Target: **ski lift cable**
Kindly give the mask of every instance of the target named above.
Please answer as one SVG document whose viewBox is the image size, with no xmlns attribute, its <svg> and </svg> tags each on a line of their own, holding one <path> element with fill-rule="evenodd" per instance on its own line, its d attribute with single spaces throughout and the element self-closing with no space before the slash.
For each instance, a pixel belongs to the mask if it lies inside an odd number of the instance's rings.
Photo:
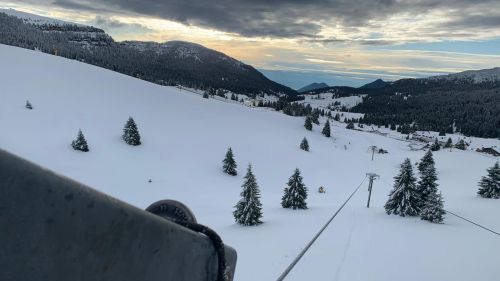
<svg viewBox="0 0 500 281">
<path fill-rule="evenodd" d="M 367 176 L 366 175 L 362 181 L 346 200 L 332 216 L 320 230 L 299 254 L 285 270 L 278 278 L 277 281 L 281 281 L 285 279 L 286 277 L 294 267 L 314 243 L 317 239 L 329 225 L 333 220 L 339 213 L 359 189 L 367 178 Z"/>
<path fill-rule="evenodd" d="M 470 223 L 485 230 L 497 235 L 500 236 L 500 233 L 497 232 L 489 228 L 479 224 L 466 218 L 452 212 L 447 210 L 444 210 L 448 213 L 452 215 Z"/>
</svg>

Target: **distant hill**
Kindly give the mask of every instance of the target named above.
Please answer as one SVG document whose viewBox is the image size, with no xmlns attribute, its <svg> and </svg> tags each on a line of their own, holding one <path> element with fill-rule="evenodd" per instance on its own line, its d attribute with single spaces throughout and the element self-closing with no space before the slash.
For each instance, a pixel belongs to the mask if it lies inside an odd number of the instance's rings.
<svg viewBox="0 0 500 281">
<path fill-rule="evenodd" d="M 181 85 L 198 89 L 219 88 L 252 96 L 263 93 L 278 95 L 297 95 L 295 90 L 270 80 L 254 68 L 222 53 L 191 42 L 174 41 L 162 43 L 133 41 L 117 42 L 102 30 L 94 27 L 74 24 L 8 9 L 0 11 L 0 44 L 10 45 L 35 50 L 85 62 L 162 85 Z"/>
<path fill-rule="evenodd" d="M 453 74 L 414 79 L 402 79 L 388 83 L 385 87 L 373 89 L 358 89 L 368 94 L 361 103 L 351 109 L 353 112 L 365 113 L 365 123 L 387 126 L 391 124 L 400 125 L 415 125 L 416 129 L 421 130 L 439 131 L 443 133 L 459 132 L 465 135 L 494 138 L 500 138 L 500 67 L 491 69 L 468 71 Z"/>
<path fill-rule="evenodd" d="M 381 79 L 378 79 L 370 83 L 364 85 L 359 88 L 366 89 L 378 89 L 386 87 L 389 84 Z"/>
<path fill-rule="evenodd" d="M 321 82 L 322 83 L 312 83 L 297 90 L 299 92 L 306 92 L 312 90 L 323 88 L 329 87 L 330 86 L 325 83 Z"/>
</svg>

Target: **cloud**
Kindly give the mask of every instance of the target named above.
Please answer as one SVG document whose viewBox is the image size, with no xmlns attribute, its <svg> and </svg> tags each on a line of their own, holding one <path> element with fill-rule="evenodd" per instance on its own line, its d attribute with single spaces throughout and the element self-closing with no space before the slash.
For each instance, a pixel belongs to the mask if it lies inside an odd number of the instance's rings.
<svg viewBox="0 0 500 281">
<path fill-rule="evenodd" d="M 307 58 L 306 61 L 313 62 L 313 63 L 328 64 L 343 64 L 345 63 L 341 61 L 329 60 L 320 59 L 312 58 Z"/>
<path fill-rule="evenodd" d="M 371 34 L 387 29 L 412 28 L 414 32 L 413 40 L 422 40 L 422 38 L 445 38 L 448 30 L 455 31 L 458 25 L 462 27 L 462 34 L 450 34 L 455 37 L 478 36 L 476 32 L 468 32 L 468 28 L 491 30 L 500 30 L 499 14 L 500 8 L 500 1 L 494 0 L 352 0 L 282 0 L 278 1 L 258 0 L 215 0 L 211 1 L 189 0 L 109 0 L 105 1 L 95 0 L 55 0 L 52 5 L 75 10 L 84 10 L 93 12 L 100 10 L 154 17 L 191 25 L 232 33 L 247 37 L 290 38 L 309 39 L 324 43 L 334 43 L 346 41 L 358 42 L 362 44 L 392 44 L 406 38 L 402 35 L 397 38 L 388 38 L 387 34 L 382 34 L 376 38 L 370 38 Z M 426 16 L 437 12 L 441 14 L 437 24 Z M 399 26 L 393 16 L 403 15 L 396 20 L 410 22 L 415 24 Z M 328 30 L 338 35 L 329 40 Z"/>
<path fill-rule="evenodd" d="M 143 33 L 152 32 L 153 30 L 143 25 L 136 23 L 128 23 L 118 20 L 111 18 L 105 17 L 98 15 L 95 19 L 89 22 L 89 24 L 94 25 L 105 30 L 108 30 L 115 33 L 121 30 L 121 31 L 131 33 Z"/>
</svg>

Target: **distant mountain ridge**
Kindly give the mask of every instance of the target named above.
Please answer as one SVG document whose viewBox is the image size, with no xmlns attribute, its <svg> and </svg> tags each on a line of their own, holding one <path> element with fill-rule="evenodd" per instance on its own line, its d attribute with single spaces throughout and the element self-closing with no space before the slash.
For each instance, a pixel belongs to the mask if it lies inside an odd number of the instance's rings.
<svg viewBox="0 0 500 281">
<path fill-rule="evenodd" d="M 314 82 L 301 88 L 296 91 L 301 92 L 306 92 L 311 90 L 315 90 L 317 89 L 329 87 L 329 85 L 323 82 L 319 83 Z"/>
<path fill-rule="evenodd" d="M 434 76 L 426 79 L 433 80 L 442 80 L 453 81 L 468 80 L 474 83 L 496 82 L 500 82 L 500 67 L 496 67 L 491 69 L 473 70 L 469 70 L 458 73 L 455 73 L 446 75 Z"/>
<path fill-rule="evenodd" d="M 389 84 L 381 79 L 378 79 L 370 83 L 364 85 L 359 88 L 366 89 L 378 89 L 386 87 Z"/>
<path fill-rule="evenodd" d="M 174 41 L 162 43 L 133 41 L 116 42 L 101 29 L 89 26 L 74 24 L 8 9 L 10 10 L 0 10 L 0 43 L 29 49 L 38 50 L 72 59 L 78 60 L 162 85 L 180 85 L 200 89 L 219 88 L 250 95 L 255 95 L 264 93 L 278 95 L 297 95 L 295 90 L 270 80 L 253 67 L 219 52 L 194 43 L 179 41 Z"/>
</svg>

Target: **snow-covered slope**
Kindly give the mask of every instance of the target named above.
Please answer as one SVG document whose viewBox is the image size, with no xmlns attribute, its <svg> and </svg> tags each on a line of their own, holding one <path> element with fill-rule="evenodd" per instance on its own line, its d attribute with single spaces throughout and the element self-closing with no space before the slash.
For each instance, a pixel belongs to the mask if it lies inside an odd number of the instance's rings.
<svg viewBox="0 0 500 281">
<path fill-rule="evenodd" d="M 411 218 L 387 216 L 383 209 L 392 179 L 405 156 L 415 161 L 423 157 L 423 151 L 410 151 L 408 143 L 374 134 L 344 129 L 345 124 L 334 123 L 332 129 L 333 138 L 324 138 L 316 125 L 311 133 L 303 128 L 303 119 L 286 116 L 281 113 L 208 99 L 170 87 L 159 86 L 96 67 L 36 52 L 0 45 L 0 147 L 139 207 L 144 208 L 154 201 L 167 198 L 177 199 L 191 207 L 200 222 L 210 226 L 220 233 L 226 243 L 236 248 L 239 254 L 235 281 L 275 280 L 297 254 L 370 171 L 380 174 L 381 178 L 375 182 L 370 209 L 366 209 L 367 181 L 292 272 L 288 280 L 428 280 L 497 280 L 500 273 L 498 258 L 500 251 L 500 238 L 452 216 L 447 216 L 445 224 L 437 225 Z M 500 231 L 500 201 L 481 199 L 475 195 L 477 182 L 495 160 L 471 151 L 440 151 L 435 154 L 440 186 L 446 201 L 446 208 Z M 247 163 L 252 163 L 262 194 L 264 223 L 256 227 L 243 227 L 235 224 L 232 215 L 233 207 L 238 200 Z M 279 205 L 284 186 L 296 167 L 302 170 L 305 184 L 309 187 L 308 211 L 283 210 Z M 129 116 L 133 116 L 141 132 L 143 144 L 137 147 L 127 146 L 121 139 L 122 127 Z M 222 160 L 229 145 L 233 148 L 239 167 L 237 177 L 226 176 L 221 170 Z M 72 151 L 70 144 L 80 127 L 83 131 L 92 150 L 87 153 Z M 385 155 L 375 155 L 375 161 L 370 161 L 369 145 L 376 145 L 390 151 Z M 297 146 L 305 135 L 311 146 L 311 152 L 301 151 Z M 24 109 L 26 98 L 32 102 L 34 110 Z M 327 194 L 316 193 L 318 186 L 326 186 Z"/>
<path fill-rule="evenodd" d="M 74 23 L 71 23 L 56 19 L 45 17 L 38 15 L 24 12 L 13 9 L 0 9 L 0 13 L 4 13 L 11 16 L 14 16 L 21 19 L 26 23 L 37 25 L 74 25 Z"/>
<path fill-rule="evenodd" d="M 478 70 L 470 70 L 458 73 L 430 77 L 423 79 L 438 80 L 456 81 L 459 80 L 467 80 L 471 81 L 475 83 L 492 82 L 500 82 L 500 67 L 495 67 L 497 68 Z"/>
</svg>

